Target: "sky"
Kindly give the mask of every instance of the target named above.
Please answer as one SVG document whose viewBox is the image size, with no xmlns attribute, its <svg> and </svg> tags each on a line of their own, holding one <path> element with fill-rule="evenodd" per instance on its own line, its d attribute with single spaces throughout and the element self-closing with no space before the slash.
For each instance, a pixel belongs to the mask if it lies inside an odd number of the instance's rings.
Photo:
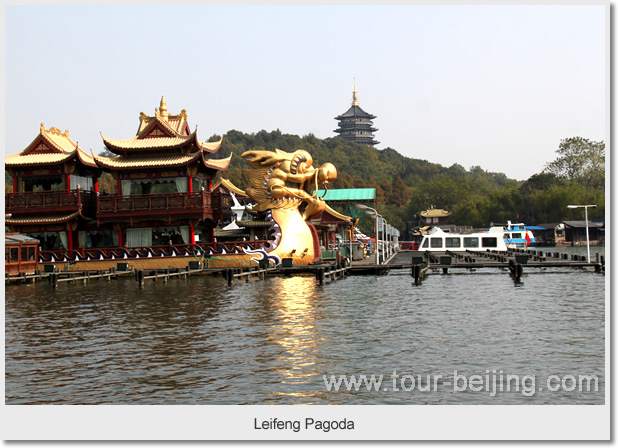
<svg viewBox="0 0 618 448">
<path fill-rule="evenodd" d="M 72 140 L 97 154 L 104 149 L 101 135 L 121 140 L 136 135 L 140 111 L 152 115 L 164 95 L 170 115 L 186 109 L 192 131 L 197 126 L 200 141 L 233 129 L 248 133 L 277 130 L 302 136 L 312 133 L 319 138 L 336 137 L 337 117 L 351 107 L 353 84 L 357 86 L 360 107 L 375 116 L 377 149 L 391 148 L 406 156 L 448 166 L 458 164 L 469 170 L 473 165 L 522 181 L 541 171 L 555 157 L 561 139 L 577 136 L 608 143 L 609 86 L 605 5 L 419 5 L 160 5 L 8 5 L 5 9 L 5 155 L 21 152 L 38 135 L 40 124 L 69 131 Z"/>
</svg>

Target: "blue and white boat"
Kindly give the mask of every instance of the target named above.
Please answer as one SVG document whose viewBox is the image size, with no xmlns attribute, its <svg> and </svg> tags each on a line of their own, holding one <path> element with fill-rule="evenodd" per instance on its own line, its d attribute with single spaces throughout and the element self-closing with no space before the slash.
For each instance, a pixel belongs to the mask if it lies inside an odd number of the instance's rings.
<svg viewBox="0 0 618 448">
<path fill-rule="evenodd" d="M 533 233 L 522 223 L 513 223 L 507 220 L 507 224 L 504 228 L 504 238 L 507 248 L 512 249 L 516 248 L 521 249 L 536 245 L 536 241 Z"/>
</svg>

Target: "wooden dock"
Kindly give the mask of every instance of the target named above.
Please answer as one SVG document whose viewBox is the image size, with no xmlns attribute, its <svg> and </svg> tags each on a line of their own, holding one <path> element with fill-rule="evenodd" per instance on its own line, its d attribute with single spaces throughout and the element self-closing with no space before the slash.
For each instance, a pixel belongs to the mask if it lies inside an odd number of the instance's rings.
<svg viewBox="0 0 618 448">
<path fill-rule="evenodd" d="M 402 269 L 409 270 L 417 285 L 432 272 L 441 272 L 446 275 L 451 269 L 464 269 L 472 273 L 481 268 L 494 268 L 509 272 L 516 281 L 520 281 L 522 275 L 527 269 L 550 268 L 590 268 L 597 272 L 605 272 L 605 258 L 597 253 L 589 264 L 584 256 L 547 251 L 535 251 L 512 250 L 507 252 L 490 251 L 486 252 L 477 251 L 455 252 L 448 251 L 440 252 L 399 251 L 384 264 L 377 265 L 367 261 L 350 263 L 342 260 L 338 263 L 301 266 L 281 266 L 242 268 L 204 268 L 191 265 L 184 268 L 117 270 L 113 268 L 108 271 L 73 271 L 37 272 L 33 274 L 5 277 L 5 283 L 30 283 L 45 280 L 55 289 L 62 283 L 87 283 L 97 280 L 109 281 L 123 277 L 134 277 L 141 288 L 148 283 L 162 282 L 167 283 L 172 279 L 181 279 L 185 280 L 194 275 L 208 275 L 221 276 L 230 287 L 235 281 L 249 282 L 252 278 L 262 280 L 267 276 L 312 275 L 320 285 L 349 275 L 383 275 L 392 270 Z"/>
</svg>

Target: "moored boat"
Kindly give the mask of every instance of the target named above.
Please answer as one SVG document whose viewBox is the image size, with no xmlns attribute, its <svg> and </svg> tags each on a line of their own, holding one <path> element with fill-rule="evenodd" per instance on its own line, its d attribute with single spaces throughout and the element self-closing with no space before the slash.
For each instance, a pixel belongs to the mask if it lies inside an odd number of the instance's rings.
<svg viewBox="0 0 618 448">
<path fill-rule="evenodd" d="M 473 251 L 486 251 L 490 250 L 499 251 L 507 251 L 504 234 L 504 228 L 496 226 L 491 228 L 487 231 L 471 233 L 462 233 L 444 232 L 440 227 L 432 227 L 429 233 L 424 235 L 418 250 L 423 251 L 464 251 L 468 250 Z"/>
<path fill-rule="evenodd" d="M 512 223 L 511 221 L 507 221 L 507 223 L 504 227 L 504 238 L 507 248 L 512 249 L 524 249 L 530 246 L 536 245 L 536 240 L 533 233 L 522 223 Z"/>
</svg>

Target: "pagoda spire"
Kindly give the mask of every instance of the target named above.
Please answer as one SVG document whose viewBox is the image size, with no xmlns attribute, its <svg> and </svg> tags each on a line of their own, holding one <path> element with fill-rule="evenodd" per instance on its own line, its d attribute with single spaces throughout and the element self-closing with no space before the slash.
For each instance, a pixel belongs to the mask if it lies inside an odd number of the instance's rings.
<svg viewBox="0 0 618 448">
<path fill-rule="evenodd" d="M 353 95 L 353 99 L 352 106 L 359 106 L 358 100 L 357 91 L 355 80 L 355 78 L 354 77 Z"/>
<path fill-rule="evenodd" d="M 166 119 L 168 118 L 168 113 L 166 103 L 164 96 L 162 96 L 160 104 L 160 116 Z"/>
</svg>

